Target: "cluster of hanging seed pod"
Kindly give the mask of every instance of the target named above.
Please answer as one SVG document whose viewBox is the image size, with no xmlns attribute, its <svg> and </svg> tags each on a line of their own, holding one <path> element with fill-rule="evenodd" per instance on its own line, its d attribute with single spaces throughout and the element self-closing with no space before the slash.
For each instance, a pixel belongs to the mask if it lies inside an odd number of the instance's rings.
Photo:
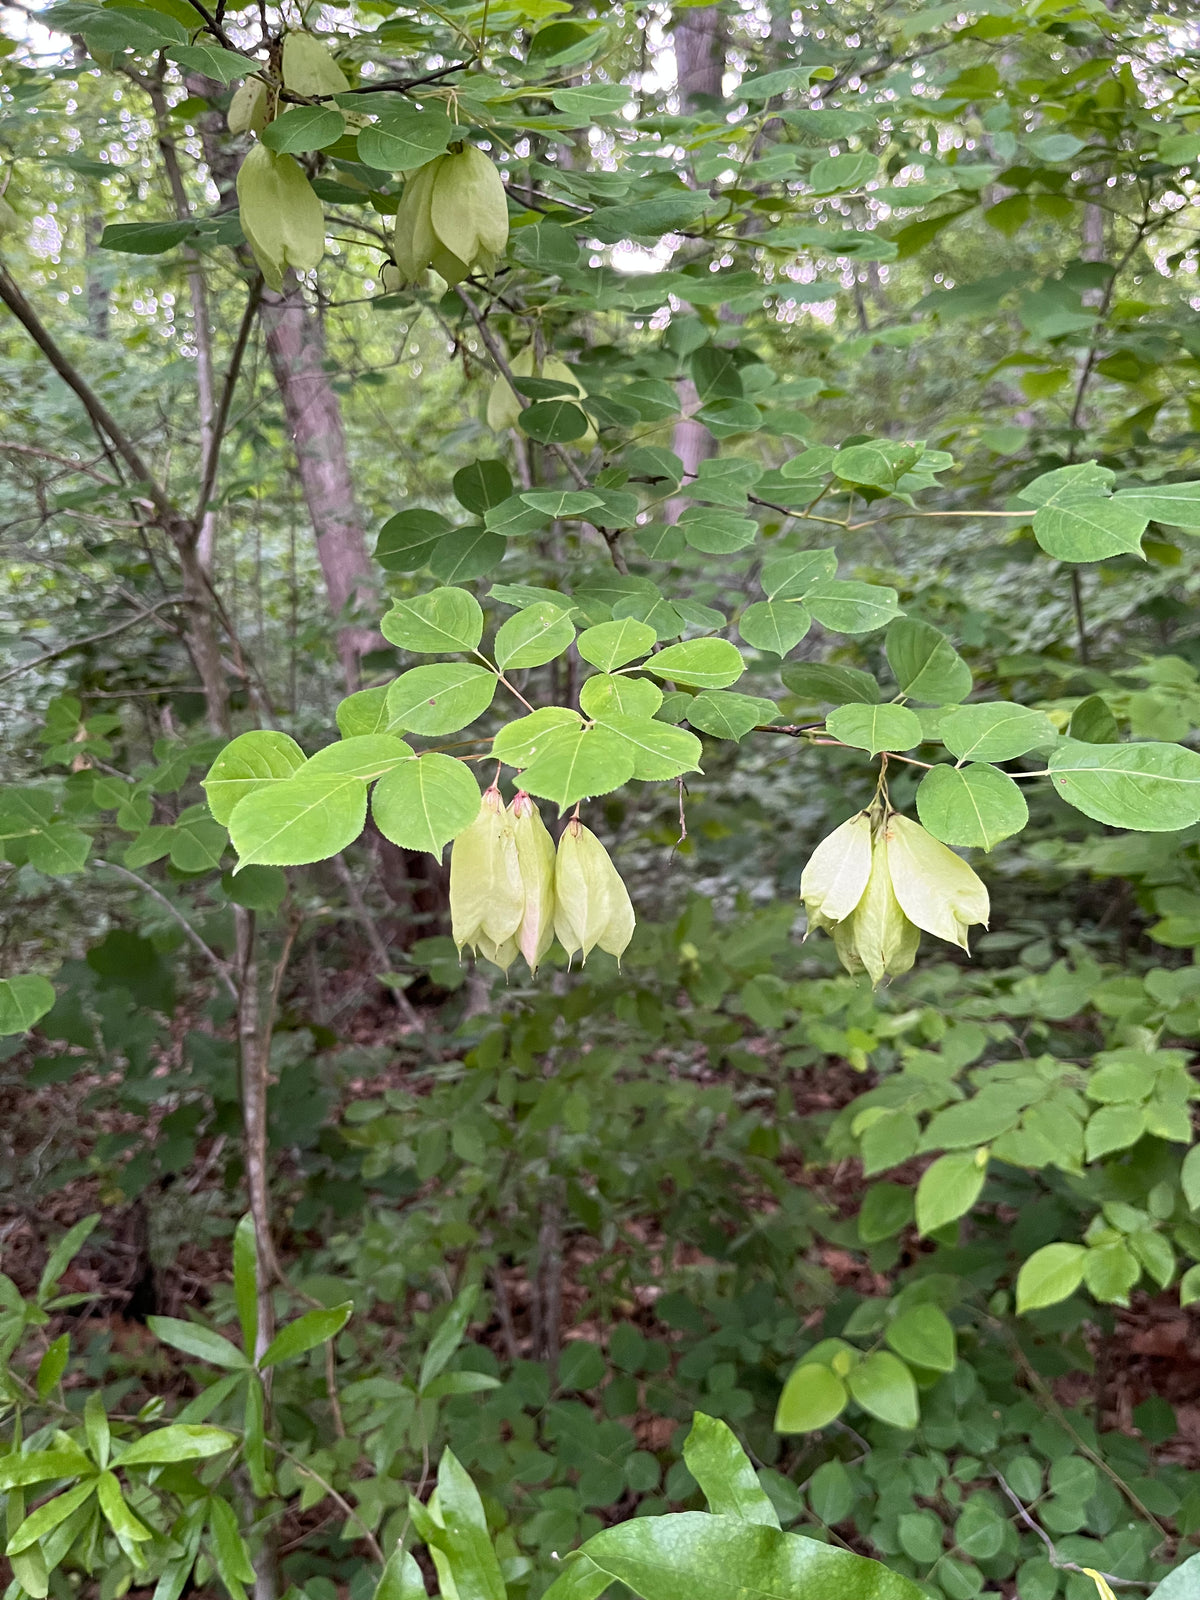
<svg viewBox="0 0 1200 1600">
<path fill-rule="evenodd" d="M 393 253 L 396 275 L 388 274 L 384 287 L 419 283 L 430 266 L 452 287 L 477 269 L 490 274 L 508 242 L 509 224 L 505 188 L 497 168 L 482 150 L 469 142 L 459 142 L 442 155 L 410 172 L 396 213 L 393 237 Z"/>
<path fill-rule="evenodd" d="M 519 952 L 534 973 L 556 936 L 570 959 L 580 952 L 584 961 L 596 946 L 620 959 L 634 932 L 634 913 L 625 887 L 601 842 L 574 817 L 565 827 L 557 849 L 531 797 L 520 791 L 508 808 L 494 785 L 483 793 L 478 819 L 455 839 L 450 858 L 450 903 L 453 937 L 460 951 L 468 947 L 506 972 Z"/>
<path fill-rule="evenodd" d="M 987 889 L 968 864 L 914 821 L 879 804 L 850 818 L 819 844 L 801 877 L 801 894 L 811 927 L 830 932 L 844 967 L 854 975 L 865 970 L 875 985 L 912 968 L 922 930 L 967 950 L 967 931 L 972 924 L 987 924 L 990 909 Z"/>
</svg>

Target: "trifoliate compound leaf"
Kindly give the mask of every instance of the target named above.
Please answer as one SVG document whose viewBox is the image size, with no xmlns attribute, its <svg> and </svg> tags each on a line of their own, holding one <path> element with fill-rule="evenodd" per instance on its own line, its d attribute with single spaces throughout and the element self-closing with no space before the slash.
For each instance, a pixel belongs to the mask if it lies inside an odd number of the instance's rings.
<svg viewBox="0 0 1200 1600">
<path fill-rule="evenodd" d="M 585 680 L 580 691 L 579 701 L 582 712 L 588 717 L 602 722 L 615 715 L 627 715 L 641 717 L 653 717 L 663 703 L 663 692 L 646 678 L 628 676 L 624 674 L 600 674 Z"/>
<path fill-rule="evenodd" d="M 482 639 L 484 622 L 482 610 L 474 596 L 463 588 L 446 586 L 424 594 L 395 600 L 391 611 L 382 619 L 381 630 L 387 640 L 399 648 L 417 653 L 444 653 L 475 650 Z"/>
<path fill-rule="evenodd" d="M 787 655 L 806 635 L 811 625 L 811 617 L 805 607 L 796 602 L 765 602 L 753 602 L 742 614 L 738 622 L 738 630 L 742 639 L 753 648 L 769 652 L 781 657 Z"/>
<path fill-rule="evenodd" d="M 659 781 L 681 776 L 687 772 L 700 770 L 701 742 L 694 734 L 651 717 L 616 713 L 605 717 L 603 725 L 627 741 L 634 754 L 633 779 Z"/>
<path fill-rule="evenodd" d="M 631 779 L 636 762 L 635 749 L 629 741 L 601 724 L 556 735 L 542 754 L 535 756 L 522 773 L 521 784 L 528 792 L 551 801 L 562 811 L 583 799 L 611 792 Z"/>
<path fill-rule="evenodd" d="M 8 979 L 0 979 L 0 1037 L 24 1033 L 52 1008 L 57 997 L 53 984 L 43 976 L 35 974 L 20 974 Z"/>
<path fill-rule="evenodd" d="M 290 779 L 305 763 L 304 752 L 291 736 L 276 731 L 264 730 L 242 734 L 225 746 L 202 781 L 210 811 L 217 822 L 227 825 L 236 805 L 249 794 L 262 787 Z"/>
<path fill-rule="evenodd" d="M 430 665 L 411 669 L 393 682 L 388 691 L 388 711 L 395 729 L 427 736 L 436 736 L 460 730 L 480 716 L 491 704 L 498 682 L 494 673 L 480 666 L 456 663 Z"/>
<path fill-rule="evenodd" d="M 705 689 L 725 688 L 738 680 L 746 668 L 739 649 L 727 640 L 709 638 L 692 640 L 669 646 L 648 660 L 645 668 L 656 676 L 690 687 Z"/>
<path fill-rule="evenodd" d="M 780 1396 L 774 1421 L 775 1432 L 783 1434 L 807 1433 L 825 1427 L 843 1411 L 848 1401 L 847 1389 L 841 1379 L 825 1364 L 801 1362 L 791 1373 Z"/>
<path fill-rule="evenodd" d="M 908 617 L 897 620 L 889 627 L 885 647 L 887 658 L 901 690 L 909 698 L 928 704 L 952 704 L 963 700 L 972 689 L 972 676 L 969 668 L 941 631 L 926 623 Z"/>
<path fill-rule="evenodd" d="M 721 690 L 706 690 L 692 698 L 686 705 L 686 719 L 694 728 L 713 737 L 740 742 L 753 728 L 770 724 L 778 719 L 778 707 L 769 699 Z"/>
<path fill-rule="evenodd" d="M 923 736 L 920 720 L 909 708 L 893 705 L 865 705 L 860 703 L 841 706 L 830 712 L 826 720 L 826 728 L 831 736 L 854 748 L 862 749 L 873 755 L 881 751 L 906 751 L 921 743 Z"/>
<path fill-rule="evenodd" d="M 953 755 L 966 761 L 996 762 L 1014 759 L 1040 746 L 1052 746 L 1057 740 L 1057 730 L 1046 715 L 1031 708 L 1006 702 L 990 702 L 956 707 L 938 723 L 938 736 Z"/>
<path fill-rule="evenodd" d="M 1054 785 L 1064 800 L 1089 817 L 1112 826 L 1150 832 L 1180 830 L 1200 820 L 1200 754 L 1180 746 L 1161 742 L 1121 744 L 1090 744 L 1065 739 L 1050 757 L 1049 768 Z"/>
<path fill-rule="evenodd" d="M 575 636 L 574 626 L 566 610 L 542 600 L 522 610 L 502 624 L 496 635 L 495 654 L 497 663 L 503 671 L 530 668 L 544 664 L 557 658 L 570 646 Z"/>
<path fill-rule="evenodd" d="M 582 659 L 597 667 L 604 673 L 611 673 L 618 668 L 648 655 L 656 641 L 655 630 L 647 624 L 632 618 L 622 618 L 586 629 L 578 638 L 577 648 Z"/>
<path fill-rule="evenodd" d="M 381 833 L 398 847 L 429 852 L 439 858 L 446 843 L 469 826 L 479 814 L 480 790 L 471 770 L 460 761 L 439 752 L 430 752 L 393 769 L 376 784 L 372 799 L 372 815 Z"/>
<path fill-rule="evenodd" d="M 936 838 L 950 846 L 990 849 L 1001 840 L 1020 832 L 1028 821 L 1028 808 L 1017 782 L 996 767 L 976 762 L 962 768 L 940 763 L 925 775 L 917 790 L 916 801 L 921 824 Z"/>
<path fill-rule="evenodd" d="M 300 865 L 322 860 L 337 854 L 361 834 L 366 814 L 367 783 L 353 776 L 334 775 L 330 776 L 299 776 L 255 790 L 237 803 L 229 819 L 230 836 L 239 857 L 239 867 L 253 863 L 278 866 Z"/>
<path fill-rule="evenodd" d="M 860 582 L 830 578 L 821 580 L 808 588 L 804 597 L 806 607 L 820 624 L 831 631 L 854 635 L 872 632 L 886 625 L 899 615 L 898 596 L 895 590 L 888 587 Z"/>
</svg>

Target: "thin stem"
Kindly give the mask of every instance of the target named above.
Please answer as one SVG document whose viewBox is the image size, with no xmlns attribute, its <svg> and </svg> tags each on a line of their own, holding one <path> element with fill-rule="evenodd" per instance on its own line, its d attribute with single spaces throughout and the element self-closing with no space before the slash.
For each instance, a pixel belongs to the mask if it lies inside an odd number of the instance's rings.
<svg viewBox="0 0 1200 1600">
<path fill-rule="evenodd" d="M 386 1565 L 384 1554 L 373 1531 L 348 1501 L 323 1477 L 307 1462 L 295 1456 L 283 1446 L 272 1440 L 267 1440 L 269 1447 L 289 1462 L 301 1473 L 315 1481 L 338 1506 L 346 1517 L 361 1529 L 363 1539 L 370 1550 L 373 1558 L 382 1567 Z"/>
<path fill-rule="evenodd" d="M 195 521 L 199 523 L 203 518 L 216 481 L 220 451 L 234 393 L 256 313 L 260 302 L 263 288 L 263 279 L 260 273 L 251 285 L 219 401 L 211 423 L 209 447 L 203 470 Z"/>
<path fill-rule="evenodd" d="M 115 636 L 154 616 L 163 609 L 183 603 L 181 597 L 175 596 L 164 600 L 109 628 L 56 648 L 17 666 L 0 675 L 0 684 L 70 653 Z"/>
<path fill-rule="evenodd" d="M 1087 1569 L 1060 1556 L 1051 1538 L 1032 1516 L 1001 1474 L 997 1470 L 993 1476 L 1025 1524 L 1043 1543 L 1047 1551 L 1047 1559 L 1055 1569 L 1090 1575 L 1094 1569 Z M 1098 1575 L 1108 1583 L 1141 1588 L 1151 1588 L 1151 1583 L 1123 1578 L 1101 1571 Z"/>
<path fill-rule="evenodd" d="M 98 858 L 92 858 L 94 866 L 112 871 L 127 879 L 162 905 L 181 926 L 189 939 L 195 947 L 214 968 L 234 1003 L 238 1002 L 238 990 L 227 965 L 206 942 L 192 924 L 176 906 L 152 884 L 124 866 Z"/>
</svg>

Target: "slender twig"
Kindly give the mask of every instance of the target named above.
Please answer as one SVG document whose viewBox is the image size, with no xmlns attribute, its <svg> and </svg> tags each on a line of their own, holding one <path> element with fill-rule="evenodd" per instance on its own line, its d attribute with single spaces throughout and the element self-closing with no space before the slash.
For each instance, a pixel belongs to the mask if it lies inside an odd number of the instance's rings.
<svg viewBox="0 0 1200 1600">
<path fill-rule="evenodd" d="M 381 1567 L 386 1565 L 383 1551 L 370 1527 L 348 1501 L 319 1473 L 307 1462 L 295 1456 L 284 1447 L 272 1440 L 267 1440 L 268 1445 L 278 1454 L 288 1461 L 301 1473 L 315 1481 L 338 1506 L 346 1517 L 362 1530 L 362 1538 Z"/>
<path fill-rule="evenodd" d="M 9 441 L 0 441 L 0 453 L 25 455 L 47 460 L 60 464 L 74 472 L 90 477 L 110 487 L 117 488 L 121 487 L 116 481 L 97 471 L 89 464 L 77 461 L 64 455 L 40 447 Z"/>
<path fill-rule="evenodd" d="M 25 672 L 41 666 L 60 657 L 117 635 L 156 615 L 160 611 L 170 606 L 183 603 L 180 597 L 170 597 L 107 629 L 60 646 L 13 668 L 0 675 L 0 685 Z"/>
<path fill-rule="evenodd" d="M 195 520 L 198 524 L 205 513 L 217 476 L 220 451 L 233 397 L 254 319 L 262 295 L 263 279 L 259 273 L 251 285 L 219 401 L 211 425 L 211 440 L 207 458 L 204 463 L 200 491 Z"/>
<path fill-rule="evenodd" d="M 238 991 L 227 965 L 207 943 L 193 925 L 175 905 L 151 883 L 124 866 L 99 858 L 92 858 L 94 866 L 112 871 L 127 879 L 162 905 L 180 925 L 191 942 L 216 971 L 232 1000 L 237 1003 Z"/>
<path fill-rule="evenodd" d="M 1022 1521 L 1043 1543 L 1047 1551 L 1047 1558 L 1054 1569 L 1092 1576 L 1093 1569 L 1088 1569 L 1060 1556 L 1051 1538 L 1032 1516 L 1002 1475 L 997 1470 L 993 1476 L 1016 1510 Z M 1098 1575 L 1108 1583 L 1148 1589 L 1154 1586 L 1146 1581 L 1123 1578 L 1101 1571 Z"/>
</svg>

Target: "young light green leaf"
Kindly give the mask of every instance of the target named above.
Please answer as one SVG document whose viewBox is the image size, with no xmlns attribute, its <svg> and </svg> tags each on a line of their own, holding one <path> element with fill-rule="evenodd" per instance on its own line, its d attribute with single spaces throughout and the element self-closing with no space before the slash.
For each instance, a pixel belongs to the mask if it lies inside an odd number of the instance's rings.
<svg viewBox="0 0 1200 1600">
<path fill-rule="evenodd" d="M 887 1351 L 876 1351 L 850 1369 L 846 1381 L 852 1398 L 871 1415 L 886 1423 L 907 1431 L 916 1428 L 919 1421 L 919 1406 L 915 1382 L 907 1365 L 895 1355 Z"/>
<path fill-rule="evenodd" d="M 917 811 L 923 826 L 938 839 L 951 846 L 992 849 L 996 843 L 1021 831 L 1028 821 L 1028 808 L 1017 782 L 997 768 L 980 762 L 959 768 L 940 763 L 925 775 L 916 792 Z"/>
<path fill-rule="evenodd" d="M 11 1489 L 94 1472 L 94 1465 L 82 1449 L 69 1438 L 54 1449 L 23 1454 L 16 1452 L 0 1458 L 0 1491 L 7 1492 Z"/>
<path fill-rule="evenodd" d="M 938 734 L 948 750 L 959 759 L 981 762 L 998 762 L 1014 759 L 1040 746 L 1054 746 L 1058 737 L 1057 730 L 1046 715 L 1031 708 L 1003 701 L 959 706 L 943 717 L 938 726 Z"/>
<path fill-rule="evenodd" d="M 298 776 L 302 778 L 335 776 L 357 778 L 369 783 L 382 776 L 401 763 L 414 759 L 414 752 L 404 741 L 390 734 L 373 733 L 347 736 L 337 743 L 327 746 L 308 759 Z"/>
<path fill-rule="evenodd" d="M 642 717 L 652 717 L 663 703 L 663 692 L 646 678 L 623 675 L 600 674 L 586 679 L 580 690 L 579 703 L 584 715 L 602 722 L 612 715 L 630 715 Z"/>
<path fill-rule="evenodd" d="M 766 651 L 781 657 L 786 656 L 807 633 L 811 625 L 811 617 L 805 607 L 796 602 L 778 602 L 766 601 L 753 603 L 746 608 L 738 621 L 738 630 L 742 639 L 753 648 Z"/>
<path fill-rule="evenodd" d="M 325 776 L 300 776 L 256 790 L 238 802 L 229 820 L 230 837 L 239 855 L 239 867 L 253 863 L 277 866 L 302 865 L 336 856 L 360 835 L 366 818 L 367 784 L 359 777 L 339 775 Z"/>
<path fill-rule="evenodd" d="M 63 1333 L 51 1343 L 39 1363 L 36 1375 L 36 1388 L 39 1399 L 44 1401 L 53 1391 L 58 1384 L 65 1370 L 69 1357 L 70 1345 L 69 1334 Z"/>
<path fill-rule="evenodd" d="M 922 703 L 939 704 L 955 703 L 963 700 L 972 689 L 972 676 L 969 668 L 942 632 L 926 623 L 905 616 L 889 626 L 885 647 L 887 658 L 901 690 L 908 697 Z"/>
<path fill-rule="evenodd" d="M 385 638 L 399 648 L 418 653 L 443 653 L 475 650 L 482 639 L 484 621 L 481 607 L 470 591 L 455 587 L 442 587 L 416 597 L 397 599 L 380 625 Z"/>
<path fill-rule="evenodd" d="M 26 1032 L 52 1008 L 56 999 L 56 992 L 49 980 L 38 974 L 21 974 L 9 979 L 0 979 L 0 1037 Z"/>
<path fill-rule="evenodd" d="M 1037 1250 L 1021 1266 L 1016 1283 L 1016 1307 L 1018 1314 L 1047 1307 L 1068 1298 L 1083 1282 L 1087 1251 L 1083 1245 L 1064 1243 L 1051 1243 Z"/>
<path fill-rule="evenodd" d="M 235 1436 L 220 1428 L 175 1423 L 152 1432 L 126 1446 L 115 1462 L 123 1471 L 133 1466 L 147 1466 L 207 1458 L 236 1447 L 237 1441 Z"/>
<path fill-rule="evenodd" d="M 543 601 L 526 608 L 507 620 L 497 632 L 495 643 L 496 663 L 505 671 L 537 667 L 555 659 L 569 647 L 575 636 L 574 624 L 565 610 L 548 602 Z"/>
<path fill-rule="evenodd" d="M 425 851 L 440 857 L 446 843 L 471 824 L 479 814 L 480 792 L 474 775 L 461 761 L 439 752 L 431 752 L 394 769 L 378 782 L 372 797 L 372 815 L 382 834 L 401 848 Z"/>
<path fill-rule="evenodd" d="M 649 781 L 660 781 L 677 777 L 692 771 L 700 771 L 701 744 L 694 734 L 650 717 L 614 713 L 604 717 L 602 726 L 620 736 L 630 747 L 634 756 L 633 779 Z"/>
<path fill-rule="evenodd" d="M 494 738 L 492 752 L 496 759 L 507 765 L 519 768 L 529 765 L 535 758 L 548 752 L 551 744 L 563 733 L 578 732 L 583 724 L 579 714 L 568 708 L 551 706 L 542 708 L 503 727 Z"/>
<path fill-rule="evenodd" d="M 1063 799 L 1087 816 L 1112 826 L 1150 832 L 1178 831 L 1200 820 L 1200 753 L 1169 743 L 1091 744 L 1065 739 L 1052 754 L 1048 763 L 1053 784 Z"/>
<path fill-rule="evenodd" d="M 70 1516 L 94 1494 L 99 1478 L 91 1477 L 84 1482 L 44 1503 L 22 1522 L 9 1539 L 6 1552 L 10 1558 L 30 1548 Z"/>
<path fill-rule="evenodd" d="M 903 751 L 911 749 L 922 742 L 923 736 L 920 719 L 908 708 L 895 705 L 866 705 L 858 703 L 837 707 L 826 719 L 827 730 L 832 737 L 854 748 L 862 749 L 873 755 L 883 751 Z"/>
<path fill-rule="evenodd" d="M 305 762 L 305 756 L 299 745 L 286 734 L 269 730 L 260 730 L 241 735 L 224 748 L 209 770 L 202 783 L 214 820 L 227 826 L 237 804 L 252 793 L 291 778 Z"/>
<path fill-rule="evenodd" d="M 900 614 L 897 592 L 889 587 L 861 582 L 829 578 L 810 586 L 804 596 L 805 605 L 817 622 L 831 631 L 853 635 L 869 633 L 885 626 Z"/>
<path fill-rule="evenodd" d="M 352 1301 L 330 1308 L 316 1308 L 305 1313 L 283 1328 L 270 1343 L 258 1362 L 259 1368 L 263 1370 L 300 1355 L 333 1338 L 345 1325 L 354 1309 Z"/>
<path fill-rule="evenodd" d="M 388 713 L 395 728 L 425 736 L 438 736 L 458 731 L 477 719 L 491 704 L 498 682 L 495 674 L 483 667 L 467 663 L 448 663 L 417 667 L 403 674 L 392 683 L 388 691 Z"/>
<path fill-rule="evenodd" d="M 542 753 L 534 757 L 522 774 L 522 787 L 532 794 L 551 801 L 564 811 L 580 800 L 608 793 L 630 780 L 637 760 L 635 749 L 629 741 L 603 725 L 555 734 Z"/>
<path fill-rule="evenodd" d="M 374 1593 L 373 1600 L 427 1600 L 427 1591 L 420 1567 L 411 1553 L 399 1545 L 389 1558 Z"/>
<path fill-rule="evenodd" d="M 446 1534 L 442 1544 L 460 1600 L 506 1600 L 507 1593 L 478 1491 L 471 1479 L 448 1447 L 443 1453 L 438 1470 L 438 1508 Z"/>
<path fill-rule="evenodd" d="M 244 1354 L 230 1341 L 204 1325 L 160 1316 L 151 1316 L 147 1320 L 151 1332 L 165 1343 L 186 1354 L 227 1369 L 246 1369 L 250 1364 Z"/>
<path fill-rule="evenodd" d="M 642 622 L 629 617 L 589 627 L 578 636 L 577 647 L 581 658 L 608 674 L 623 666 L 648 654 L 656 641 L 655 629 Z"/>
<path fill-rule="evenodd" d="M 726 1423 L 697 1411 L 683 1448 L 684 1461 L 703 1493 L 711 1513 L 736 1517 L 746 1522 L 779 1528 L 779 1519 L 773 1504 L 762 1488 L 751 1462 Z"/>
<path fill-rule="evenodd" d="M 984 1185 L 987 1169 L 987 1154 L 986 1150 L 972 1149 L 945 1154 L 933 1162 L 922 1175 L 917 1187 L 916 1202 L 916 1220 L 919 1233 L 924 1237 L 965 1215 L 976 1202 Z"/>
<path fill-rule="evenodd" d="M 96 1484 L 99 1504 L 105 1519 L 114 1533 L 123 1541 L 127 1540 L 136 1544 L 151 1540 L 154 1534 L 134 1514 L 125 1502 L 118 1480 L 112 1472 L 106 1471 L 100 1474 Z"/>
<path fill-rule="evenodd" d="M 648 660 L 645 668 L 657 677 L 699 689 L 718 689 L 728 687 L 742 676 L 746 666 L 740 652 L 730 641 L 716 638 L 704 638 L 671 645 Z"/>
<path fill-rule="evenodd" d="M 954 1326 L 941 1308 L 931 1303 L 921 1303 L 913 1306 L 887 1325 L 884 1333 L 885 1341 L 896 1354 L 906 1361 L 927 1369 L 944 1372 L 953 1371 L 957 1361 L 957 1346 Z"/>
<path fill-rule="evenodd" d="M 802 1359 L 787 1380 L 781 1393 L 774 1421 L 775 1432 L 786 1434 L 811 1432 L 825 1427 L 839 1415 L 849 1401 L 845 1384 L 827 1365 Z"/>
</svg>

